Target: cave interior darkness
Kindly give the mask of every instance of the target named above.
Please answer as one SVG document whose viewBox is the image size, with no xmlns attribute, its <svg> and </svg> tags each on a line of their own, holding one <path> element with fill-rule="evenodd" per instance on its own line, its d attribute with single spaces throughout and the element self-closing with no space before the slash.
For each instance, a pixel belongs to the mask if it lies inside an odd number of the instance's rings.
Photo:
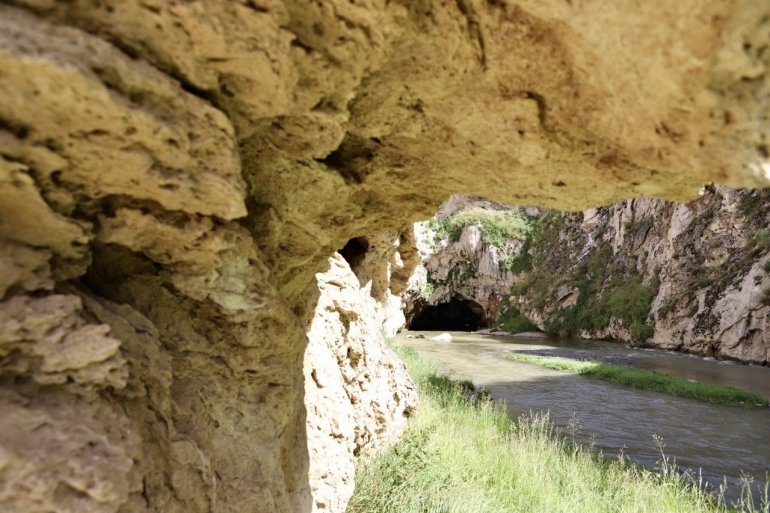
<svg viewBox="0 0 770 513">
<path fill-rule="evenodd" d="M 489 327 L 482 306 L 473 301 L 458 297 L 453 297 L 447 302 L 436 305 L 427 305 L 416 314 L 409 324 L 408 329 L 413 330 L 438 331 L 472 331 Z"/>
</svg>

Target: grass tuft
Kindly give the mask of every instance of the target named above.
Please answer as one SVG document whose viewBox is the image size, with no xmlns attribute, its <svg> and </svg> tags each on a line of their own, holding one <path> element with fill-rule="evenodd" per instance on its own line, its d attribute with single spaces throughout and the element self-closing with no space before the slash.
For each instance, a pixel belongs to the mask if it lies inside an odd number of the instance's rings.
<svg viewBox="0 0 770 513">
<path fill-rule="evenodd" d="M 768 400 L 757 394 L 733 387 L 694 382 L 683 378 L 645 369 L 639 369 L 627 366 L 610 364 L 594 361 L 586 361 L 564 358 L 512 353 L 501 354 L 502 358 L 519 362 L 533 364 L 556 370 L 566 371 L 581 375 L 595 377 L 616 384 L 635 388 L 655 391 L 727 405 L 733 405 L 750 407 L 755 406 L 768 406 Z"/>
<path fill-rule="evenodd" d="M 437 374 L 435 368 L 409 348 L 399 348 L 399 352 L 418 386 L 421 402 L 401 440 L 360 468 L 357 475 L 356 489 L 348 507 L 348 513 L 478 513 L 549 512 L 556 513 L 707 512 L 726 511 L 718 502 L 702 492 L 684 476 L 674 471 L 657 472 L 630 464 L 627 460 L 599 458 L 589 449 L 572 443 L 556 435 L 553 425 L 546 416 L 521 417 L 517 422 L 508 418 L 504 407 L 489 401 L 471 400 L 465 390 L 468 384 L 459 385 Z M 671 470 L 663 459 L 662 469 Z"/>
</svg>

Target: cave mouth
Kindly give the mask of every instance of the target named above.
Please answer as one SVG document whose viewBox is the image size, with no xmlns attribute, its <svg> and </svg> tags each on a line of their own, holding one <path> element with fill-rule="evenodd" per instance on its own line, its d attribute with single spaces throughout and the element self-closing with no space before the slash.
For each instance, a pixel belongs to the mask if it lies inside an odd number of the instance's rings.
<svg viewBox="0 0 770 513">
<path fill-rule="evenodd" d="M 427 305 L 415 315 L 408 327 L 411 330 L 442 331 L 471 331 L 488 327 L 483 307 L 474 301 L 456 297 L 447 302 L 436 305 Z"/>
<path fill-rule="evenodd" d="M 347 242 L 345 246 L 338 251 L 343 258 L 347 261 L 351 269 L 356 272 L 358 267 L 364 259 L 369 248 L 369 241 L 364 237 L 354 237 Z"/>
</svg>

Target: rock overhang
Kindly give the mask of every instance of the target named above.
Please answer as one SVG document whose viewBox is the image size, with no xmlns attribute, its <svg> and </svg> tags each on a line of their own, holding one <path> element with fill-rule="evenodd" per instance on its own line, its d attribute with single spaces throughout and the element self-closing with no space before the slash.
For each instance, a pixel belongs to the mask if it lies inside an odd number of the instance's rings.
<svg viewBox="0 0 770 513">
<path fill-rule="evenodd" d="M 678 200 L 694 197 L 704 182 L 751 186 L 766 184 L 755 172 L 767 158 L 768 116 L 768 5 L 751 0 L 703 1 L 695 14 L 685 3 L 520 1 L 396 2 L 215 1 L 180 4 L 165 2 L 18 0 L 0 7 L 0 63 L 0 186 L 4 195 L 29 200 L 1 204 L 5 300 L 74 285 L 73 296 L 88 297 L 94 288 L 107 299 L 84 301 L 76 324 L 104 322 L 123 337 L 122 352 L 139 362 L 135 346 L 153 346 L 163 372 L 136 363 L 132 380 L 109 399 L 130 406 L 104 414 L 132 432 L 121 448 L 135 463 L 114 480 L 125 494 L 102 502 L 141 500 L 143 485 L 154 507 L 177 508 L 180 495 L 201 511 L 215 503 L 236 509 L 257 502 L 269 510 L 288 511 L 307 493 L 300 439 L 302 360 L 306 326 L 300 321 L 317 273 L 347 240 L 428 217 L 451 192 L 479 195 L 507 202 L 576 210 L 642 194 Z M 89 490 L 87 501 L 100 502 L 98 491 Z"/>
</svg>

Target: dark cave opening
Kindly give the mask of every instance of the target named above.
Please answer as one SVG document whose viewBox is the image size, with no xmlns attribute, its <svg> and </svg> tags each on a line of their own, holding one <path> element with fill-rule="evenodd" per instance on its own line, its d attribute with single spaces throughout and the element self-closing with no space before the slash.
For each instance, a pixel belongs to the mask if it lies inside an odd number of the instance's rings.
<svg viewBox="0 0 770 513">
<path fill-rule="evenodd" d="M 452 331 L 471 331 L 488 327 L 483 308 L 476 302 L 462 298 L 454 297 L 449 302 L 436 305 L 427 305 L 414 316 L 408 327 L 411 330 Z"/>
<path fill-rule="evenodd" d="M 349 240 L 343 248 L 338 251 L 348 263 L 353 271 L 356 272 L 357 267 L 363 260 L 369 248 L 369 241 L 364 237 L 356 237 Z"/>
</svg>

